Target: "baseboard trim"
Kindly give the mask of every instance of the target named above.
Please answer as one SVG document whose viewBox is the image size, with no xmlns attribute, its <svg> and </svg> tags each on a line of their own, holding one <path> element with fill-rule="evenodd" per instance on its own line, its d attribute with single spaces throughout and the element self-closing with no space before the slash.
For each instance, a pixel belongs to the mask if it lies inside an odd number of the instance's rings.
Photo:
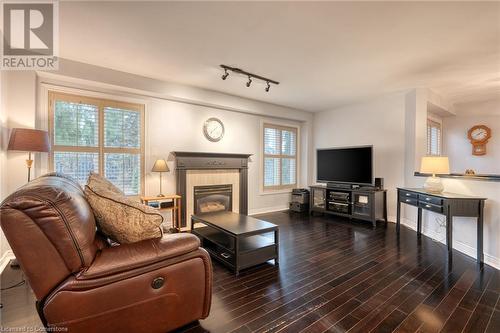
<svg viewBox="0 0 500 333">
<path fill-rule="evenodd" d="M 7 250 L 2 256 L 0 259 L 0 274 L 4 272 L 3 271 L 8 264 L 9 264 L 10 260 L 15 259 L 15 257 L 12 251 L 13 250 Z"/>
<path fill-rule="evenodd" d="M 254 209 L 249 210 L 249 214 L 247 214 L 251 216 L 254 215 L 269 213 L 287 210 L 290 208 L 287 206 L 276 206 L 274 207 L 270 207 Z"/>
<path fill-rule="evenodd" d="M 476 248 L 469 245 L 460 241 L 454 240 L 453 243 L 453 249 L 454 249 L 466 255 L 472 257 L 475 261 L 476 257 Z M 500 269 L 500 259 L 496 257 L 486 253 L 484 253 L 484 263 L 496 268 L 496 269 Z M 421 233 L 443 244 L 446 243 L 440 239 L 444 236 L 441 234 L 437 233 L 427 230 Z M 414 222 L 405 218 L 401 218 L 401 224 L 415 231 L 416 231 L 416 226 Z"/>
</svg>

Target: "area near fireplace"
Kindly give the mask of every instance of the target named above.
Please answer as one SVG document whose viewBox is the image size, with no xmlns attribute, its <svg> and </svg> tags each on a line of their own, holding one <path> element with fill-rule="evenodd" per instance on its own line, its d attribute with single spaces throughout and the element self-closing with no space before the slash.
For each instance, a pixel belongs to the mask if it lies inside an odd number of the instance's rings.
<svg viewBox="0 0 500 333">
<path fill-rule="evenodd" d="M 208 201 L 204 201 L 204 209 L 216 210 L 215 205 L 225 205 L 224 210 L 236 212 L 240 212 L 240 173 L 238 169 L 202 169 L 200 170 L 187 170 L 186 175 L 186 202 L 185 209 L 187 220 L 186 226 L 189 226 L 189 222 L 191 215 L 197 213 L 197 195 L 199 198 L 201 192 L 208 192 L 212 194 L 204 197 L 211 201 L 210 208 L 207 207 Z M 225 197 L 230 201 L 231 207 L 226 206 L 226 202 Z M 216 201 L 213 199 L 220 199 Z"/>
<path fill-rule="evenodd" d="M 193 202 L 194 206 L 194 214 L 199 214 L 223 211 L 232 211 L 232 184 L 226 184 L 222 185 L 214 185 L 198 186 L 194 186 L 194 198 Z"/>
<path fill-rule="evenodd" d="M 182 196 L 181 224 L 183 228 L 190 226 L 190 216 L 201 209 L 208 210 L 226 210 L 248 215 L 248 161 L 251 154 L 236 154 L 189 152 L 172 152 L 175 163 L 177 193 Z"/>
</svg>

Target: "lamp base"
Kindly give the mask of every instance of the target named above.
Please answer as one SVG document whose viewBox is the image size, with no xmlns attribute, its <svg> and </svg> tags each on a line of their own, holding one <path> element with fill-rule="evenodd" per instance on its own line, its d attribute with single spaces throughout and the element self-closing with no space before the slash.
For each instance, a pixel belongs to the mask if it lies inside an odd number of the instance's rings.
<svg viewBox="0 0 500 333">
<path fill-rule="evenodd" d="M 433 176 L 427 178 L 424 184 L 424 189 L 428 192 L 439 193 L 443 192 L 444 188 L 443 184 L 442 183 L 441 178 Z"/>
<path fill-rule="evenodd" d="M 29 152 L 29 156 L 27 160 L 26 159 L 26 164 L 28 171 L 28 182 L 30 182 L 31 178 L 31 169 L 33 164 L 33 160 L 31 158 L 31 152 Z"/>
</svg>

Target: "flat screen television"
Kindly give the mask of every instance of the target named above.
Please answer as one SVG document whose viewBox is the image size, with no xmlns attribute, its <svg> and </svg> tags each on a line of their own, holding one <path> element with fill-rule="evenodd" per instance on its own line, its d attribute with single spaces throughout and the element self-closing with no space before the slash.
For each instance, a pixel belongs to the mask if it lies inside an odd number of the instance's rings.
<svg viewBox="0 0 500 333">
<path fill-rule="evenodd" d="M 352 147 L 328 149 L 317 149 L 317 182 L 335 182 L 361 184 L 373 184 L 373 172 L 372 168 L 373 146 L 361 146 L 359 147 Z"/>
</svg>

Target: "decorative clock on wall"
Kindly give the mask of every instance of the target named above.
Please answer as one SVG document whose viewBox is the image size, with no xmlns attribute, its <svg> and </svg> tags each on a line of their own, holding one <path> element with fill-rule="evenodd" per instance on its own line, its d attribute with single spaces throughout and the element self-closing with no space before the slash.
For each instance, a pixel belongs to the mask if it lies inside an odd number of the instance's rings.
<svg viewBox="0 0 500 333">
<path fill-rule="evenodd" d="M 484 125 L 476 125 L 468 130 L 468 137 L 472 145 L 472 154 L 478 156 L 486 154 L 486 145 L 488 141 L 491 137 L 491 129 Z"/>
<path fill-rule="evenodd" d="M 206 120 L 203 127 L 203 131 L 205 136 L 209 141 L 216 142 L 220 141 L 224 135 L 224 126 L 221 120 L 212 117 Z"/>
</svg>

